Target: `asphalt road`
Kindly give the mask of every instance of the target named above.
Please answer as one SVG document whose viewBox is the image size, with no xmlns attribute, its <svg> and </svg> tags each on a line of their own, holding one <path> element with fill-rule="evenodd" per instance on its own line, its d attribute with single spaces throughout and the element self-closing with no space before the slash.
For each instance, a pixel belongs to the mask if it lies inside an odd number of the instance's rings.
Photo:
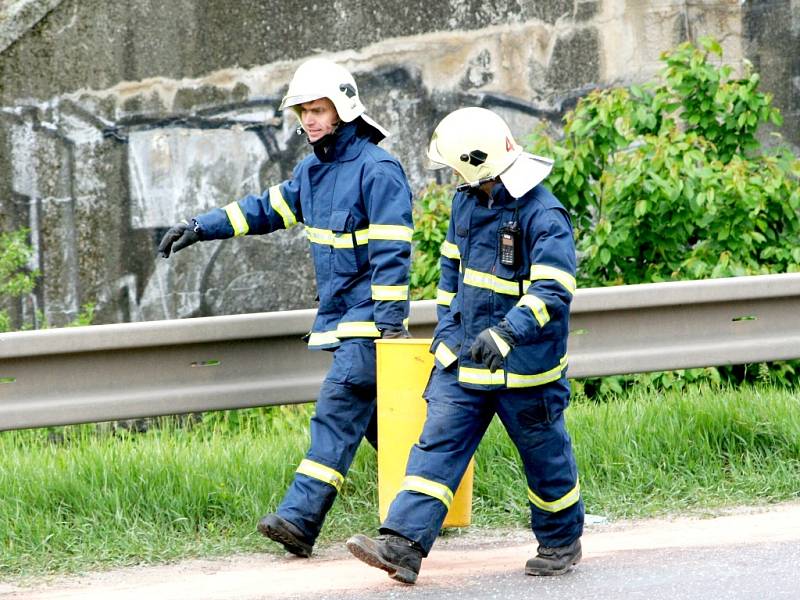
<svg viewBox="0 0 800 600">
<path fill-rule="evenodd" d="M 379 591 L 321 594 L 318 600 L 364 600 L 392 598 L 451 600 L 460 599 L 535 600 L 627 600 L 800 599 L 800 544 L 795 541 L 736 546 L 695 548 L 688 550 L 680 548 L 628 551 L 588 559 L 568 575 L 556 578 L 527 578 L 521 571 L 464 578 L 459 584 L 438 585 L 434 582 L 421 585 L 418 589 L 408 590 L 391 587 Z"/>
<path fill-rule="evenodd" d="M 800 599 L 800 502 L 753 509 L 741 509 L 715 516 L 610 523 L 588 527 L 583 539 L 584 559 L 571 573 L 554 579 L 524 576 L 524 561 L 536 552 L 529 532 L 469 531 L 441 538 L 423 566 L 417 585 L 408 587 L 388 579 L 384 572 L 362 565 L 339 546 L 322 550 L 317 557 L 307 560 L 263 554 L 242 556 L 212 561 L 191 561 L 172 565 L 134 568 L 51 581 L 39 585 L 0 583 L 0 600 L 192 599 L 199 600 L 315 599 L 319 600 L 426 599 L 486 599 L 653 600 L 714 599 L 737 600 Z"/>
</svg>

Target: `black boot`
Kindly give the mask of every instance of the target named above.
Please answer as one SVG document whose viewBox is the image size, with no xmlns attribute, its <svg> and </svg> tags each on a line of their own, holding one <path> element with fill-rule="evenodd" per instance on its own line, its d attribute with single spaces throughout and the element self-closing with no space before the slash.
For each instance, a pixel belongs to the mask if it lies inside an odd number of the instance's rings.
<svg viewBox="0 0 800 600">
<path fill-rule="evenodd" d="M 398 535 L 380 535 L 373 539 L 361 534 L 356 534 L 346 541 L 347 548 L 355 557 L 369 565 L 386 571 L 392 579 L 408 584 L 415 583 L 420 567 L 423 553 L 416 543 Z"/>
<path fill-rule="evenodd" d="M 529 575 L 540 576 L 561 575 L 569 570 L 581 560 L 582 554 L 580 537 L 569 545 L 560 547 L 552 547 L 538 546 L 537 555 L 527 561 L 525 571 Z"/>
<path fill-rule="evenodd" d="M 294 525 L 276 514 L 268 514 L 261 519 L 258 524 L 258 531 L 265 536 L 283 545 L 287 551 L 297 556 L 306 558 L 310 556 L 312 552 L 313 545 L 304 540 L 302 532 Z"/>
</svg>

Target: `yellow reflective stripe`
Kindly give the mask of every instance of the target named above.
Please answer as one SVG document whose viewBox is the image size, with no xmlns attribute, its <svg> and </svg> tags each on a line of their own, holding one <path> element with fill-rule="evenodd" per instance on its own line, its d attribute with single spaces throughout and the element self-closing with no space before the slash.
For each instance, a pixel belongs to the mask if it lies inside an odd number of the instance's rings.
<svg viewBox="0 0 800 600">
<path fill-rule="evenodd" d="M 456 294 L 455 292 L 449 292 L 442 289 L 437 289 L 436 304 L 446 306 L 450 306 L 451 303 Z"/>
<path fill-rule="evenodd" d="M 380 337 L 380 333 L 374 322 L 340 322 L 337 327 L 336 334 L 337 337 Z"/>
<path fill-rule="evenodd" d="M 457 360 L 457 356 L 441 341 L 438 345 L 434 354 L 434 358 L 444 367 L 447 367 Z"/>
<path fill-rule="evenodd" d="M 333 242 L 332 244 L 335 249 L 350 249 L 355 247 L 354 244 L 352 234 L 348 232 L 337 232 L 333 234 Z"/>
<path fill-rule="evenodd" d="M 461 260 L 460 252 L 457 246 L 453 243 L 446 240 L 442 244 L 440 249 L 441 255 L 451 259 L 457 260 Z"/>
<path fill-rule="evenodd" d="M 413 229 L 409 227 L 400 225 L 392 225 L 370 224 L 368 231 L 368 236 L 369 240 L 385 240 L 411 242 L 413 234 Z"/>
<path fill-rule="evenodd" d="M 407 300 L 409 296 L 409 287 L 406 285 L 377 285 L 373 284 L 371 287 L 373 300 L 384 301 L 396 301 Z"/>
<path fill-rule="evenodd" d="M 306 226 L 305 228 L 308 239 L 312 243 L 331 246 L 338 249 L 354 248 L 353 235 L 355 235 L 357 245 L 363 245 L 368 243 L 368 230 L 361 230 L 354 232 L 338 232 Z"/>
<path fill-rule="evenodd" d="M 561 284 L 570 294 L 574 294 L 576 287 L 576 281 L 573 275 L 565 271 L 546 265 L 532 265 L 530 275 L 532 281 L 546 279 L 554 280 Z"/>
<path fill-rule="evenodd" d="M 239 202 L 233 202 L 223 207 L 228 217 L 230 223 L 234 231 L 234 236 L 244 236 L 249 230 L 249 225 L 238 203 Z"/>
<path fill-rule="evenodd" d="M 492 373 L 487 369 L 480 368 L 460 367 L 459 370 L 458 379 L 460 382 L 481 385 L 501 385 L 505 384 L 505 372 L 502 370 L 498 370 Z"/>
<path fill-rule="evenodd" d="M 549 313 L 545 304 L 541 299 L 534 295 L 530 294 L 525 294 L 516 305 L 529 307 L 540 326 L 543 327 L 549 322 L 550 318 Z"/>
<path fill-rule="evenodd" d="M 359 230 L 355 231 L 356 241 L 358 245 L 363 245 L 367 244 L 370 238 L 369 232 L 370 233 L 369 229 Z"/>
<path fill-rule="evenodd" d="M 490 335 L 495 342 L 499 349 L 503 357 L 507 356 L 511 349 L 507 342 L 493 330 L 489 330 Z"/>
<path fill-rule="evenodd" d="M 312 347 L 319 346 L 327 346 L 340 343 L 340 341 L 333 331 L 329 331 L 327 332 L 312 332 L 309 337 L 308 341 L 308 345 Z"/>
<path fill-rule="evenodd" d="M 554 513 L 569 507 L 578 502 L 580 498 L 580 484 L 578 480 L 572 489 L 559 499 L 549 502 L 544 500 L 528 488 L 528 497 L 531 503 L 542 510 Z"/>
<path fill-rule="evenodd" d="M 343 475 L 331 468 L 319 463 L 304 458 L 301 462 L 296 471 L 297 472 L 331 485 L 338 491 L 344 480 Z"/>
<path fill-rule="evenodd" d="M 511 281 L 503 279 L 491 274 L 478 271 L 469 268 L 464 270 L 464 283 L 471 286 L 490 290 L 499 293 L 518 296 L 520 291 L 520 286 L 518 281 Z M 523 281 L 523 290 L 531 282 Z"/>
<path fill-rule="evenodd" d="M 430 496 L 439 500 L 449 509 L 453 499 L 453 492 L 446 486 L 440 483 L 417 476 L 406 476 L 404 479 L 399 491 L 415 491 Z"/>
<path fill-rule="evenodd" d="M 557 366 L 547 371 L 540 373 L 528 375 L 509 372 L 507 375 L 507 388 L 517 388 L 538 386 L 558 380 L 561 376 L 568 363 L 568 356 L 564 355 Z"/>
<path fill-rule="evenodd" d="M 281 217 L 284 223 L 284 227 L 287 229 L 297 223 L 296 218 L 288 205 L 281 192 L 279 185 L 274 185 L 269 190 L 270 205 Z"/>
<path fill-rule="evenodd" d="M 305 229 L 308 240 L 312 243 L 327 245 L 333 245 L 333 232 L 329 230 L 325 230 L 306 226 Z"/>
</svg>

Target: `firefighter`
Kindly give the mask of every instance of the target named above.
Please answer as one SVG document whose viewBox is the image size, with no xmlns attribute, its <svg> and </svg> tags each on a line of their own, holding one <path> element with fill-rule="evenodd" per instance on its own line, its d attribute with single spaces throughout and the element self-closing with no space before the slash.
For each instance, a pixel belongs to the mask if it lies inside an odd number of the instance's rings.
<svg viewBox="0 0 800 600">
<path fill-rule="evenodd" d="M 471 107 L 447 115 L 434 130 L 427 154 L 434 165 L 451 167 L 464 179 L 453 199 L 450 226 L 441 249 L 441 275 L 437 298 L 438 322 L 431 347 L 435 364 L 426 389 L 427 417 L 419 440 L 410 452 L 405 478 L 375 539 L 359 534 L 347 540 L 347 547 L 359 560 L 388 572 L 391 578 L 408 584 L 415 583 L 423 557 L 428 556 L 467 465 L 492 419 L 497 414 L 519 452 L 526 476 L 532 530 L 539 543 L 537 555 L 526 562 L 525 572 L 530 575 L 560 575 L 580 561 L 584 513 L 576 464 L 563 415 L 571 394 L 566 376 L 569 308 L 575 289 L 576 258 L 571 223 L 564 206 L 540 183 L 549 174 L 553 161 L 523 152 L 504 121 L 492 111 Z"/>
<path fill-rule="evenodd" d="M 280 108 L 294 110 L 313 150 L 294 168 L 291 178 L 267 189 L 259 196 L 251 195 L 171 227 L 157 249 L 164 258 L 196 242 L 246 235 L 266 234 L 302 223 L 310 243 L 319 298 L 319 310 L 307 340 L 310 349 L 333 351 L 333 363 L 322 385 L 311 422 L 311 447 L 297 468 L 294 479 L 275 513 L 264 516 L 258 523 L 258 530 L 296 556 L 309 557 L 326 515 L 343 482 L 362 436 L 377 448 L 376 413 L 375 337 L 408 337 L 406 325 L 409 308 L 409 276 L 412 230 L 412 196 L 407 178 L 398 160 L 376 145 L 389 133 L 366 114 L 354 78 L 345 68 L 321 57 L 305 61 L 295 72 Z"/>
</svg>

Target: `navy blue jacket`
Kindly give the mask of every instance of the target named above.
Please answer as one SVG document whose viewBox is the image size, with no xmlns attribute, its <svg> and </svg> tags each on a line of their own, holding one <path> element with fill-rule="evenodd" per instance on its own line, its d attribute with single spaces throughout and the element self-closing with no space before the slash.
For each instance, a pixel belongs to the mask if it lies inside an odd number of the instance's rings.
<svg viewBox="0 0 800 600">
<path fill-rule="evenodd" d="M 437 298 L 438 323 L 432 346 L 437 368 L 457 368 L 459 384 L 466 387 L 484 389 L 531 387 L 555 381 L 565 376 L 567 364 L 567 340 L 569 328 L 569 306 L 576 287 L 575 276 L 576 259 L 571 222 L 565 209 L 547 189 L 540 184 L 516 201 L 501 183 L 493 188 L 491 206 L 486 197 L 482 200 L 473 192 L 458 192 L 453 199 L 451 219 L 446 239 L 442 246 L 441 275 Z M 517 344 L 504 360 L 504 368 L 493 373 L 483 366 L 472 361 L 469 350 L 477 335 L 486 328 L 496 325 L 504 318 L 510 323 Z M 504 224 L 514 220 L 517 203 L 521 250 L 515 269 L 500 264 L 498 230 Z"/>
<path fill-rule="evenodd" d="M 311 349 L 330 349 L 339 346 L 341 338 L 360 337 L 379 337 L 382 329 L 400 329 L 407 320 L 409 309 L 409 274 L 412 232 L 412 194 L 402 167 L 396 159 L 371 141 L 368 133 L 349 123 L 340 126 L 331 154 L 323 161 L 314 153 L 307 156 L 295 167 L 291 179 L 270 188 L 260 196 L 249 195 L 238 201 L 196 217 L 202 239 L 218 239 L 241 235 L 264 234 L 303 222 L 308 238 L 315 267 L 319 304 L 318 313 L 308 340 Z"/>
</svg>

